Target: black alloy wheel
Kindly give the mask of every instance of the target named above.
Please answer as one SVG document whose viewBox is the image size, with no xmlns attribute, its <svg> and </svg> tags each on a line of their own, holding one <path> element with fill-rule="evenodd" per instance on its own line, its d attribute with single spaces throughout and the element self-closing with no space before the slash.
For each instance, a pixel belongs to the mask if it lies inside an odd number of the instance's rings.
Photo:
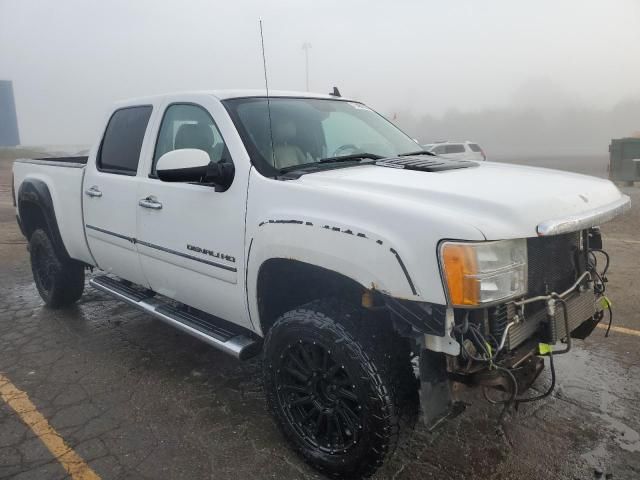
<svg viewBox="0 0 640 480">
<path fill-rule="evenodd" d="M 344 453 L 357 443 L 360 430 L 362 430 L 362 405 L 356 391 L 356 386 L 348 371 L 332 357 L 330 346 L 318 343 L 299 340 L 288 345 L 280 356 L 276 369 L 278 399 L 291 425 L 297 430 L 298 434 L 318 450 L 332 454 L 339 450 Z"/>
<path fill-rule="evenodd" d="M 33 260 L 33 269 L 34 279 L 39 288 L 45 296 L 49 296 L 53 287 L 54 280 L 58 267 L 58 263 L 55 258 L 49 255 L 42 244 L 36 242 L 31 252 Z"/>
<path fill-rule="evenodd" d="M 394 451 L 398 439 L 399 423 L 394 374 L 396 358 L 393 353 L 394 344 L 387 330 L 382 330 L 364 309 L 335 299 L 315 300 L 283 314 L 268 331 L 264 344 L 263 375 L 268 406 L 285 437 L 310 465 L 332 476 L 352 479 L 370 476 L 381 466 L 385 458 Z"/>
</svg>

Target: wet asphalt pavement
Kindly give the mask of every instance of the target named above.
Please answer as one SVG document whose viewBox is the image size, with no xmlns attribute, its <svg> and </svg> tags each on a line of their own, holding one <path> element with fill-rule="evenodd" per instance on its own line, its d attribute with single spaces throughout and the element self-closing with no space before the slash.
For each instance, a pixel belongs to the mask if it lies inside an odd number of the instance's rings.
<svg viewBox="0 0 640 480">
<path fill-rule="evenodd" d="M 25 244 L 16 226 L 10 196 L 10 153 L 0 151 L 0 373 L 28 395 L 35 406 L 70 447 L 103 479 L 206 479 L 323 478 L 304 464 L 286 445 L 266 411 L 260 380 L 260 361 L 240 362 L 88 287 L 80 303 L 67 311 L 52 311 L 44 308 L 33 284 Z M 474 403 L 461 415 L 433 434 L 419 424 L 405 432 L 398 451 L 375 476 L 380 479 L 590 479 L 595 478 L 640 479 L 640 336 L 614 331 L 607 340 L 601 328 L 585 341 L 575 341 L 573 352 L 557 359 L 558 387 L 552 396 L 542 401 L 523 405 L 515 415 L 508 415 L 502 429 L 496 426 L 501 409 L 487 405 L 473 394 Z M 615 310 L 615 325 L 640 332 L 640 278 L 640 189 L 626 188 L 635 204 L 631 212 L 604 227 L 605 247 L 612 256 L 608 292 Z M 67 473 L 31 429 L 0 398 L 0 479 L 67 479 Z M 542 392 L 549 383 L 549 373 L 547 369 L 534 386 Z M 588 168 L 574 161 L 567 169 L 583 170 Z M 600 170 L 601 165 L 589 165 L 588 171 Z"/>
</svg>

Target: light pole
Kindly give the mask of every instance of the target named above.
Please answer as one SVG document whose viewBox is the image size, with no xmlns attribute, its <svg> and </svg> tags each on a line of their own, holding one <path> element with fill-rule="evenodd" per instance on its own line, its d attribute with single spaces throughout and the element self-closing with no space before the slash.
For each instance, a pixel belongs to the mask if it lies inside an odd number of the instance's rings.
<svg viewBox="0 0 640 480">
<path fill-rule="evenodd" d="M 302 44 L 302 48 L 305 53 L 305 61 L 306 83 L 306 90 L 308 93 L 309 89 L 309 51 L 312 47 L 311 43 L 306 42 Z"/>
</svg>

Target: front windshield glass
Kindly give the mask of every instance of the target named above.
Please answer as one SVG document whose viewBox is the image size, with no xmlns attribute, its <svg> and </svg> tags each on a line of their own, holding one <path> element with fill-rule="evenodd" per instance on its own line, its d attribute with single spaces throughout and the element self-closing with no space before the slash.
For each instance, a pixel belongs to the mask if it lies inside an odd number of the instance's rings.
<svg viewBox="0 0 640 480">
<path fill-rule="evenodd" d="M 269 99 L 270 111 L 267 111 L 267 98 L 245 98 L 229 100 L 224 102 L 240 130 L 248 150 L 254 156 L 260 156 L 259 160 L 277 171 L 292 170 L 299 166 L 307 166 L 329 159 L 347 157 L 357 161 L 357 154 L 364 154 L 366 158 L 387 157 L 416 151 L 420 149 L 419 145 L 387 120 L 361 103 L 339 100 L 278 97 Z M 269 129 L 269 115 L 271 119 L 271 135 Z"/>
</svg>

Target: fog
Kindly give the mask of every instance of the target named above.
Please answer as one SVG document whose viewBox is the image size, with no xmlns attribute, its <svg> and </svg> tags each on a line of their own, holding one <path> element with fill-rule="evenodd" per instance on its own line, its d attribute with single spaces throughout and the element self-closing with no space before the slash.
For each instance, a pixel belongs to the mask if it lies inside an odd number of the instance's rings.
<svg viewBox="0 0 640 480">
<path fill-rule="evenodd" d="M 401 125 L 406 131 L 423 142 L 445 139 L 469 139 L 484 143 L 485 149 L 497 155 L 515 153 L 564 154 L 605 152 L 610 138 L 634 134 L 640 127 L 640 1 L 602 1 L 579 0 L 520 2 L 493 0 L 456 2 L 353 0 L 348 2 L 291 0 L 182 1 L 113 1 L 73 0 L 54 2 L 23 0 L 0 0 L 0 78 L 13 81 L 22 143 L 27 144 L 89 144 L 97 134 L 111 103 L 118 99 L 178 90 L 264 87 L 258 20 L 263 19 L 269 81 L 272 89 L 305 90 L 305 58 L 302 45 L 309 42 L 310 90 L 327 93 L 336 84 L 344 95 L 360 99 Z"/>
</svg>

